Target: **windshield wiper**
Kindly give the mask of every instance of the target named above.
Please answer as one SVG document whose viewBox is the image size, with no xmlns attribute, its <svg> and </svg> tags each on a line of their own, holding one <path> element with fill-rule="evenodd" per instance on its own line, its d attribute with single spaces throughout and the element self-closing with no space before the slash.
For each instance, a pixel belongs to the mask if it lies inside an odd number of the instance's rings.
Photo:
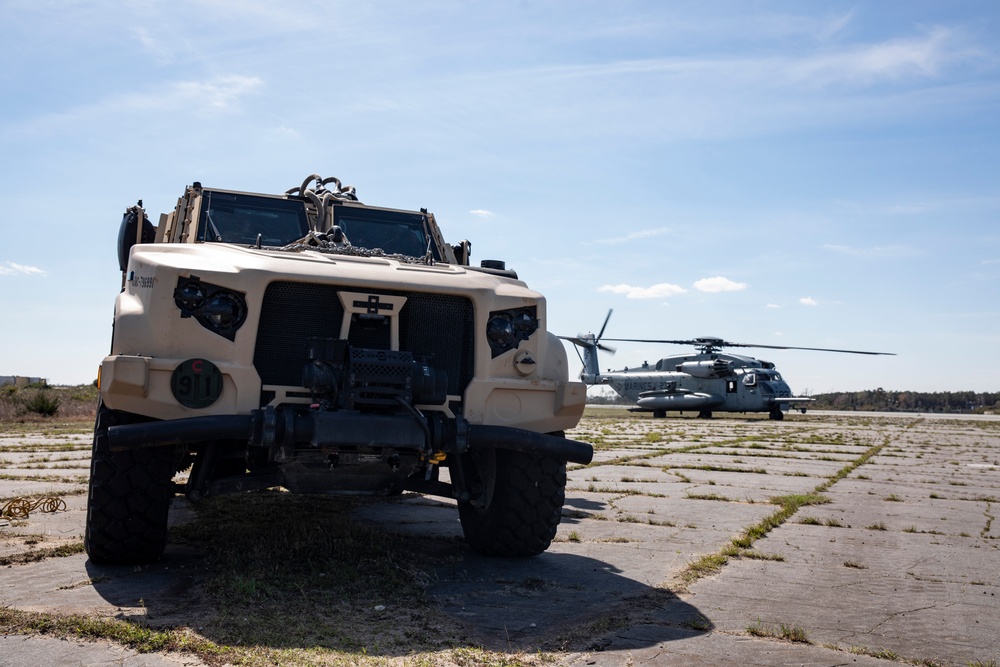
<svg viewBox="0 0 1000 667">
<path fill-rule="evenodd" d="M 209 209 L 206 213 L 206 218 L 209 226 L 209 230 L 215 237 L 215 242 L 222 242 L 223 240 L 222 236 L 217 227 L 212 219 L 211 212 Z"/>
</svg>

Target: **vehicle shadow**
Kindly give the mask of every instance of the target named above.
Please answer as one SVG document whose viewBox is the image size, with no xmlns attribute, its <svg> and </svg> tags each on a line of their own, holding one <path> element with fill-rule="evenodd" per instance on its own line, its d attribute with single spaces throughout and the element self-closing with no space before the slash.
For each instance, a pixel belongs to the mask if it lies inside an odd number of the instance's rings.
<svg viewBox="0 0 1000 667">
<path fill-rule="evenodd" d="M 649 586 L 630 578 L 621 570 L 603 561 L 590 557 L 550 551 L 530 559 L 496 559 L 466 551 L 460 563 L 437 570 L 438 581 L 427 590 L 428 597 L 445 613 L 466 625 L 474 642 L 495 650 L 529 650 L 534 648 L 587 651 L 621 646 L 627 635 L 630 649 L 689 637 L 712 629 L 711 624 L 699 610 L 668 590 Z M 633 632 L 636 627 L 644 628 L 640 634 Z"/>
<path fill-rule="evenodd" d="M 609 648 L 637 648 L 700 634 L 712 628 L 705 615 L 670 591 L 642 583 L 602 559 L 564 551 L 561 543 L 537 557 L 522 559 L 491 558 L 474 553 L 463 543 L 455 504 L 419 496 L 360 502 L 326 497 L 314 502 L 345 510 L 367 530 L 383 531 L 392 545 L 385 553 L 369 552 L 355 564 L 341 562 L 349 584 L 331 586 L 329 563 L 318 569 L 300 568 L 282 592 L 271 582 L 254 582 L 250 572 L 221 572 L 223 565 L 216 547 L 170 542 L 162 560 L 143 568 L 85 564 L 95 592 L 119 610 L 119 617 L 161 628 L 189 627 L 218 645 L 252 644 L 276 649 L 325 647 L 334 650 L 392 657 L 438 648 L 463 646 L 500 651 L 588 651 Z M 370 562 L 384 555 L 406 569 L 419 583 L 415 597 L 357 587 L 371 572 Z M 245 526 L 233 526 L 236 531 L 268 530 L 249 512 Z M 299 632 L 304 617 L 323 620 Z"/>
</svg>

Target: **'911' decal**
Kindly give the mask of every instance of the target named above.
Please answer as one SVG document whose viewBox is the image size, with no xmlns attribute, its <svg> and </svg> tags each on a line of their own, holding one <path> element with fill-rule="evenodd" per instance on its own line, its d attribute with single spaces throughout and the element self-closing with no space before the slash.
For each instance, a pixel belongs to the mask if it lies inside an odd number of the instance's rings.
<svg viewBox="0 0 1000 667">
<path fill-rule="evenodd" d="M 223 388 L 223 376 L 217 366 L 208 360 L 200 359 L 189 359 L 175 369 L 171 378 L 171 391 L 178 402 L 187 407 L 195 409 L 207 407 L 215 402 L 221 395 Z"/>
</svg>

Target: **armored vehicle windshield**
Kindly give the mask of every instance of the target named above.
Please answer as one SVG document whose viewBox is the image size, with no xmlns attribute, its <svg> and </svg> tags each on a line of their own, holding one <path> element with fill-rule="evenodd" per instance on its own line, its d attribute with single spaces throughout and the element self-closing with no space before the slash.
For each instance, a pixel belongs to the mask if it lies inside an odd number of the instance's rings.
<svg viewBox="0 0 1000 667">
<path fill-rule="evenodd" d="M 204 190 L 197 240 L 245 245 L 284 246 L 304 239 L 310 232 L 309 214 L 307 200 L 295 197 L 283 198 Z M 425 214 L 420 213 L 339 204 L 334 206 L 333 225 L 339 228 L 342 235 L 337 237 L 338 245 L 381 250 L 385 253 L 421 257 L 430 250 L 435 260 L 440 260 L 438 249 L 430 241 Z M 314 230 L 320 232 L 328 232 L 332 230 Z"/>
<path fill-rule="evenodd" d="M 294 242 L 307 235 L 309 228 L 304 201 L 272 197 L 268 197 L 204 190 L 198 236 L 199 240 L 251 245 L 256 244 L 259 233 L 262 245 L 279 246 Z"/>
</svg>

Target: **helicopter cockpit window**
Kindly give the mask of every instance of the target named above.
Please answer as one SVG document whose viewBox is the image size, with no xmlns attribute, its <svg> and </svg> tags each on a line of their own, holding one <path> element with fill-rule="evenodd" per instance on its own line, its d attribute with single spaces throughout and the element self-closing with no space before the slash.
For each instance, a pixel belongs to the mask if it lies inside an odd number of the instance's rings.
<svg viewBox="0 0 1000 667">
<path fill-rule="evenodd" d="M 423 257 L 430 248 L 434 258 L 440 260 L 436 245 L 430 242 L 425 219 L 422 214 L 416 213 L 347 207 L 338 206 L 335 210 L 334 223 L 340 227 L 352 246 L 373 249 L 379 249 L 388 254 L 398 254 L 414 257 Z"/>
<path fill-rule="evenodd" d="M 279 246 L 294 242 L 307 234 L 309 227 L 303 202 L 299 201 L 221 192 L 203 191 L 198 234 L 199 241 L 231 243 L 246 245 L 256 244 L 259 234 L 262 245 Z"/>
<path fill-rule="evenodd" d="M 749 387 L 756 386 L 757 382 L 757 378 L 755 373 L 750 373 L 745 375 L 743 381 L 744 385 Z"/>
</svg>

